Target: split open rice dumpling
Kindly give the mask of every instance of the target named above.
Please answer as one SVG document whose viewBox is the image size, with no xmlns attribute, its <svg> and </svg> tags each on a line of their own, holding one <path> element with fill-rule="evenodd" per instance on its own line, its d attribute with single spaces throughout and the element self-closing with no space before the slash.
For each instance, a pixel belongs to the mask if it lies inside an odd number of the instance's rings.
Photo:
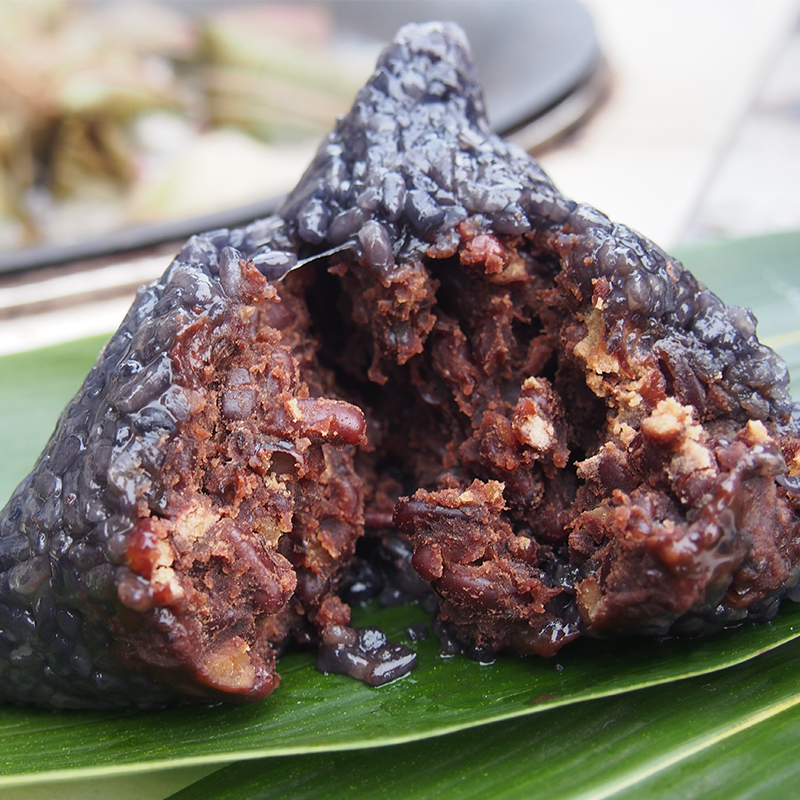
<svg viewBox="0 0 800 800">
<path fill-rule="evenodd" d="M 245 227 L 193 236 L 160 280 L 144 289 L 61 419 L 42 456 L 0 514 L 0 700 L 57 707 L 153 706 L 203 697 L 258 701 L 277 687 L 276 657 L 291 640 L 319 643 L 324 668 L 341 668 L 376 685 L 411 669 L 414 654 L 373 631 L 354 630 L 341 595 L 361 539 L 391 536 L 405 543 L 415 571 L 436 592 L 439 621 L 455 639 L 472 647 L 549 655 L 580 635 L 706 633 L 747 620 L 768 620 L 799 577 L 800 435 L 785 362 L 756 339 L 753 314 L 723 302 L 653 243 L 594 209 L 564 198 L 531 157 L 491 133 L 467 43 L 455 25 L 434 23 L 404 27 L 278 214 Z"/>
</svg>

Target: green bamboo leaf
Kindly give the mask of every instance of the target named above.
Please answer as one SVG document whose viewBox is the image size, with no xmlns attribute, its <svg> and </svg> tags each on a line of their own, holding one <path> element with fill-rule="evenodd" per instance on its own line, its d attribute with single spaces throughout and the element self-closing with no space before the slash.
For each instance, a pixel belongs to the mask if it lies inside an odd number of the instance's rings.
<svg viewBox="0 0 800 800">
<path fill-rule="evenodd" d="M 416 644 L 420 662 L 414 674 L 378 690 L 343 676 L 324 676 L 315 669 L 313 653 L 292 653 L 281 661 L 282 684 L 272 697 L 258 705 L 181 708 L 147 713 L 77 713 L 61 714 L 8 707 L 0 709 L 0 787 L 39 780 L 96 775 L 111 775 L 147 769 L 217 763 L 268 756 L 374 747 L 428 738 L 489 723 L 535 714 L 546 709 L 629 692 L 644 687 L 725 669 L 800 636 L 800 607 L 790 603 L 775 622 L 692 641 L 579 641 L 552 660 L 503 656 L 492 665 L 482 665 L 461 657 L 441 659 L 434 638 Z M 402 635 L 402 626 L 419 622 L 424 612 L 411 608 L 361 610 L 357 623 L 378 624 L 392 636 Z"/>
<path fill-rule="evenodd" d="M 382 750 L 379 754 L 361 751 L 262 760 L 228 767 L 174 795 L 171 800 L 258 800 L 282 797 L 321 800 L 351 796 L 361 798 L 472 798 L 572 800 L 648 800 L 658 798 L 783 798 L 795 795 L 798 772 L 796 725 L 800 720 L 800 696 L 797 691 L 797 664 L 800 657 L 800 643 L 795 642 L 747 663 L 714 675 L 661 686 L 442 737 L 434 742 L 415 742 Z"/>
<path fill-rule="evenodd" d="M 107 337 L 95 337 L 31 352 L 0 357 L 0 494 L 1 508 L 18 484 L 27 474 L 52 433 L 57 419 L 62 410 L 77 391 L 96 358 Z"/>
<path fill-rule="evenodd" d="M 800 772 L 800 750 L 796 733 L 800 727 L 800 704 L 796 695 L 779 707 L 767 709 L 761 714 L 731 725 L 730 730 L 707 748 L 698 748 L 697 752 L 670 765 L 669 769 L 642 781 L 641 786 L 619 794 L 619 800 L 638 800 L 643 797 L 642 792 L 654 792 L 654 782 L 663 797 L 679 797 L 683 800 L 783 800 L 796 796 Z"/>
<path fill-rule="evenodd" d="M 433 640 L 419 643 L 419 667 L 414 674 L 392 685 L 375 690 L 341 676 L 324 676 L 315 671 L 312 652 L 294 652 L 280 661 L 283 684 L 265 703 L 247 707 L 187 708 L 136 714 L 73 713 L 55 714 L 28 709 L 0 708 L 0 787 L 88 776 L 119 776 L 134 772 L 224 763 L 241 759 L 359 749 L 443 736 L 504 720 L 488 730 L 496 737 L 509 726 L 520 731 L 522 745 L 535 735 L 515 726 L 526 724 L 558 729 L 574 715 L 581 718 L 587 700 L 615 696 L 627 699 L 632 691 L 729 668 L 800 636 L 800 607 L 788 603 L 775 622 L 694 641 L 580 641 L 563 650 L 556 660 L 504 656 L 485 667 L 462 658 L 440 659 Z M 101 341 L 91 340 L 0 360 L 0 491 L 6 497 L 31 466 L 55 422 L 55 418 L 93 361 Z M 797 325 L 800 276 L 794 262 L 800 235 L 794 234 L 684 250 L 684 262 L 728 302 L 753 305 L 761 318 L 760 335 L 775 343 L 800 377 L 800 338 Z M 414 608 L 360 611 L 359 624 L 377 624 L 401 639 L 403 628 L 424 619 L 421 610 Z M 482 728 L 476 734 L 457 734 L 484 742 Z M 510 755 L 508 770 L 521 768 Z M 687 722 L 687 737 L 695 735 Z M 668 774 L 678 776 L 677 764 Z"/>
</svg>

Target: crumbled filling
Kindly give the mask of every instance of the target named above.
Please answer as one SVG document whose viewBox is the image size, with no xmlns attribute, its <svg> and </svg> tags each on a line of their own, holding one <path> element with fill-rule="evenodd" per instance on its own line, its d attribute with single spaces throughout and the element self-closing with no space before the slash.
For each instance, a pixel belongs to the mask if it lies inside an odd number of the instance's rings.
<svg viewBox="0 0 800 800">
<path fill-rule="evenodd" d="M 356 539 L 363 534 L 360 479 L 353 472 L 352 449 L 363 440 L 365 422 L 361 410 L 339 399 L 312 398 L 301 371 L 307 352 L 294 353 L 284 342 L 292 337 L 270 326 L 271 308 L 282 300 L 255 269 L 243 261 L 239 265 L 248 288 L 217 318 L 207 317 L 179 333 L 171 358 L 181 368 L 175 382 L 203 398 L 202 404 L 163 449 L 162 497 L 156 510 L 149 506 L 129 540 L 126 556 L 128 570 L 120 584 L 119 599 L 126 608 L 157 613 L 160 636 L 131 634 L 137 641 L 135 660 L 147 663 L 164 642 L 180 629 L 180 645 L 172 647 L 173 668 L 216 691 L 251 697 L 268 694 L 278 682 L 274 669 L 276 651 L 309 619 L 314 620 L 323 602 L 337 589 L 341 568 L 353 555 Z M 347 625 L 345 606 L 336 621 Z M 162 619 L 166 608 L 173 617 L 167 624 Z M 295 324 L 302 326 L 306 318 L 298 313 Z M 313 386 L 321 377 L 311 376 Z"/>
</svg>

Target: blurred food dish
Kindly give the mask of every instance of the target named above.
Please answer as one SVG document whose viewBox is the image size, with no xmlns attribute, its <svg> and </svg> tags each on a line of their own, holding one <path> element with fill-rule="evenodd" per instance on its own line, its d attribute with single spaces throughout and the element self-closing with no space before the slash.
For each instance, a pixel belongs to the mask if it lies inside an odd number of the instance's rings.
<svg viewBox="0 0 800 800">
<path fill-rule="evenodd" d="M 345 112 L 387 38 L 403 22 L 438 18 L 458 20 L 470 37 L 485 81 L 489 115 L 496 129 L 532 149 L 580 121 L 602 95 L 601 59 L 590 17 L 579 3 L 568 0 L 503 1 L 499 2 L 332 0 L 328 2 L 79 2 L 72 0 L 31 0 L 25 3 L 0 3 L 0 274 L 178 240 L 193 232 L 233 224 L 271 213 L 279 196 L 293 184 L 337 114 Z"/>
</svg>

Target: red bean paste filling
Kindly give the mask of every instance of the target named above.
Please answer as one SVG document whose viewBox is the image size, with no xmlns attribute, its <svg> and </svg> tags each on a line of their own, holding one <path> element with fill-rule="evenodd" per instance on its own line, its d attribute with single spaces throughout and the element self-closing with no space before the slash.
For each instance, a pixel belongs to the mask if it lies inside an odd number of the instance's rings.
<svg viewBox="0 0 800 800">
<path fill-rule="evenodd" d="M 357 466 L 367 485 L 368 538 L 391 537 L 388 511 L 392 509 L 394 526 L 411 538 L 414 569 L 437 591 L 440 619 L 455 638 L 480 652 L 512 649 L 549 656 L 578 635 L 698 633 L 773 614 L 784 583 L 796 579 L 797 519 L 772 476 L 785 470 L 779 444 L 762 423 L 713 418 L 703 427 L 694 407 L 675 398 L 676 377 L 654 353 L 652 343 L 635 319 L 621 321 L 620 345 L 614 346 L 599 312 L 576 313 L 568 284 L 554 276 L 550 257 L 521 237 L 497 236 L 469 219 L 460 225 L 458 245 L 442 253 L 434 244 L 411 276 L 397 276 L 391 290 L 416 294 L 399 328 L 407 359 L 393 346 L 400 336 L 365 337 L 365 319 L 380 336 L 382 321 L 374 321 L 375 295 L 386 289 L 359 263 L 340 255 L 330 270 L 341 283 L 324 276 L 303 281 L 323 359 L 353 402 L 365 409 L 373 452 L 358 455 Z"/>
<path fill-rule="evenodd" d="M 338 399 L 312 399 L 304 377 L 313 358 L 304 309 L 289 296 L 282 299 L 253 267 L 243 267 L 252 304 L 230 303 L 221 317 L 203 316 L 179 332 L 171 357 L 179 373 L 173 377 L 194 405 L 193 413 L 167 445 L 160 479 L 163 495 L 157 514 L 141 518 L 130 538 L 126 556 L 131 578 L 121 583 L 120 598 L 127 608 L 141 613 L 158 604 L 157 639 L 148 628 L 126 639 L 127 661 L 144 663 L 150 672 L 189 670 L 187 678 L 216 690 L 253 697 L 270 693 L 278 681 L 274 669 L 276 651 L 310 619 L 322 630 L 343 628 L 349 621 L 349 610 L 335 596 L 340 568 L 352 558 L 356 540 L 363 532 L 361 482 L 352 469 L 352 447 L 363 440 L 364 420 L 361 411 Z M 308 376 L 318 396 L 324 389 L 325 374 L 318 369 Z M 164 624 L 165 608 L 175 617 Z"/>
</svg>

